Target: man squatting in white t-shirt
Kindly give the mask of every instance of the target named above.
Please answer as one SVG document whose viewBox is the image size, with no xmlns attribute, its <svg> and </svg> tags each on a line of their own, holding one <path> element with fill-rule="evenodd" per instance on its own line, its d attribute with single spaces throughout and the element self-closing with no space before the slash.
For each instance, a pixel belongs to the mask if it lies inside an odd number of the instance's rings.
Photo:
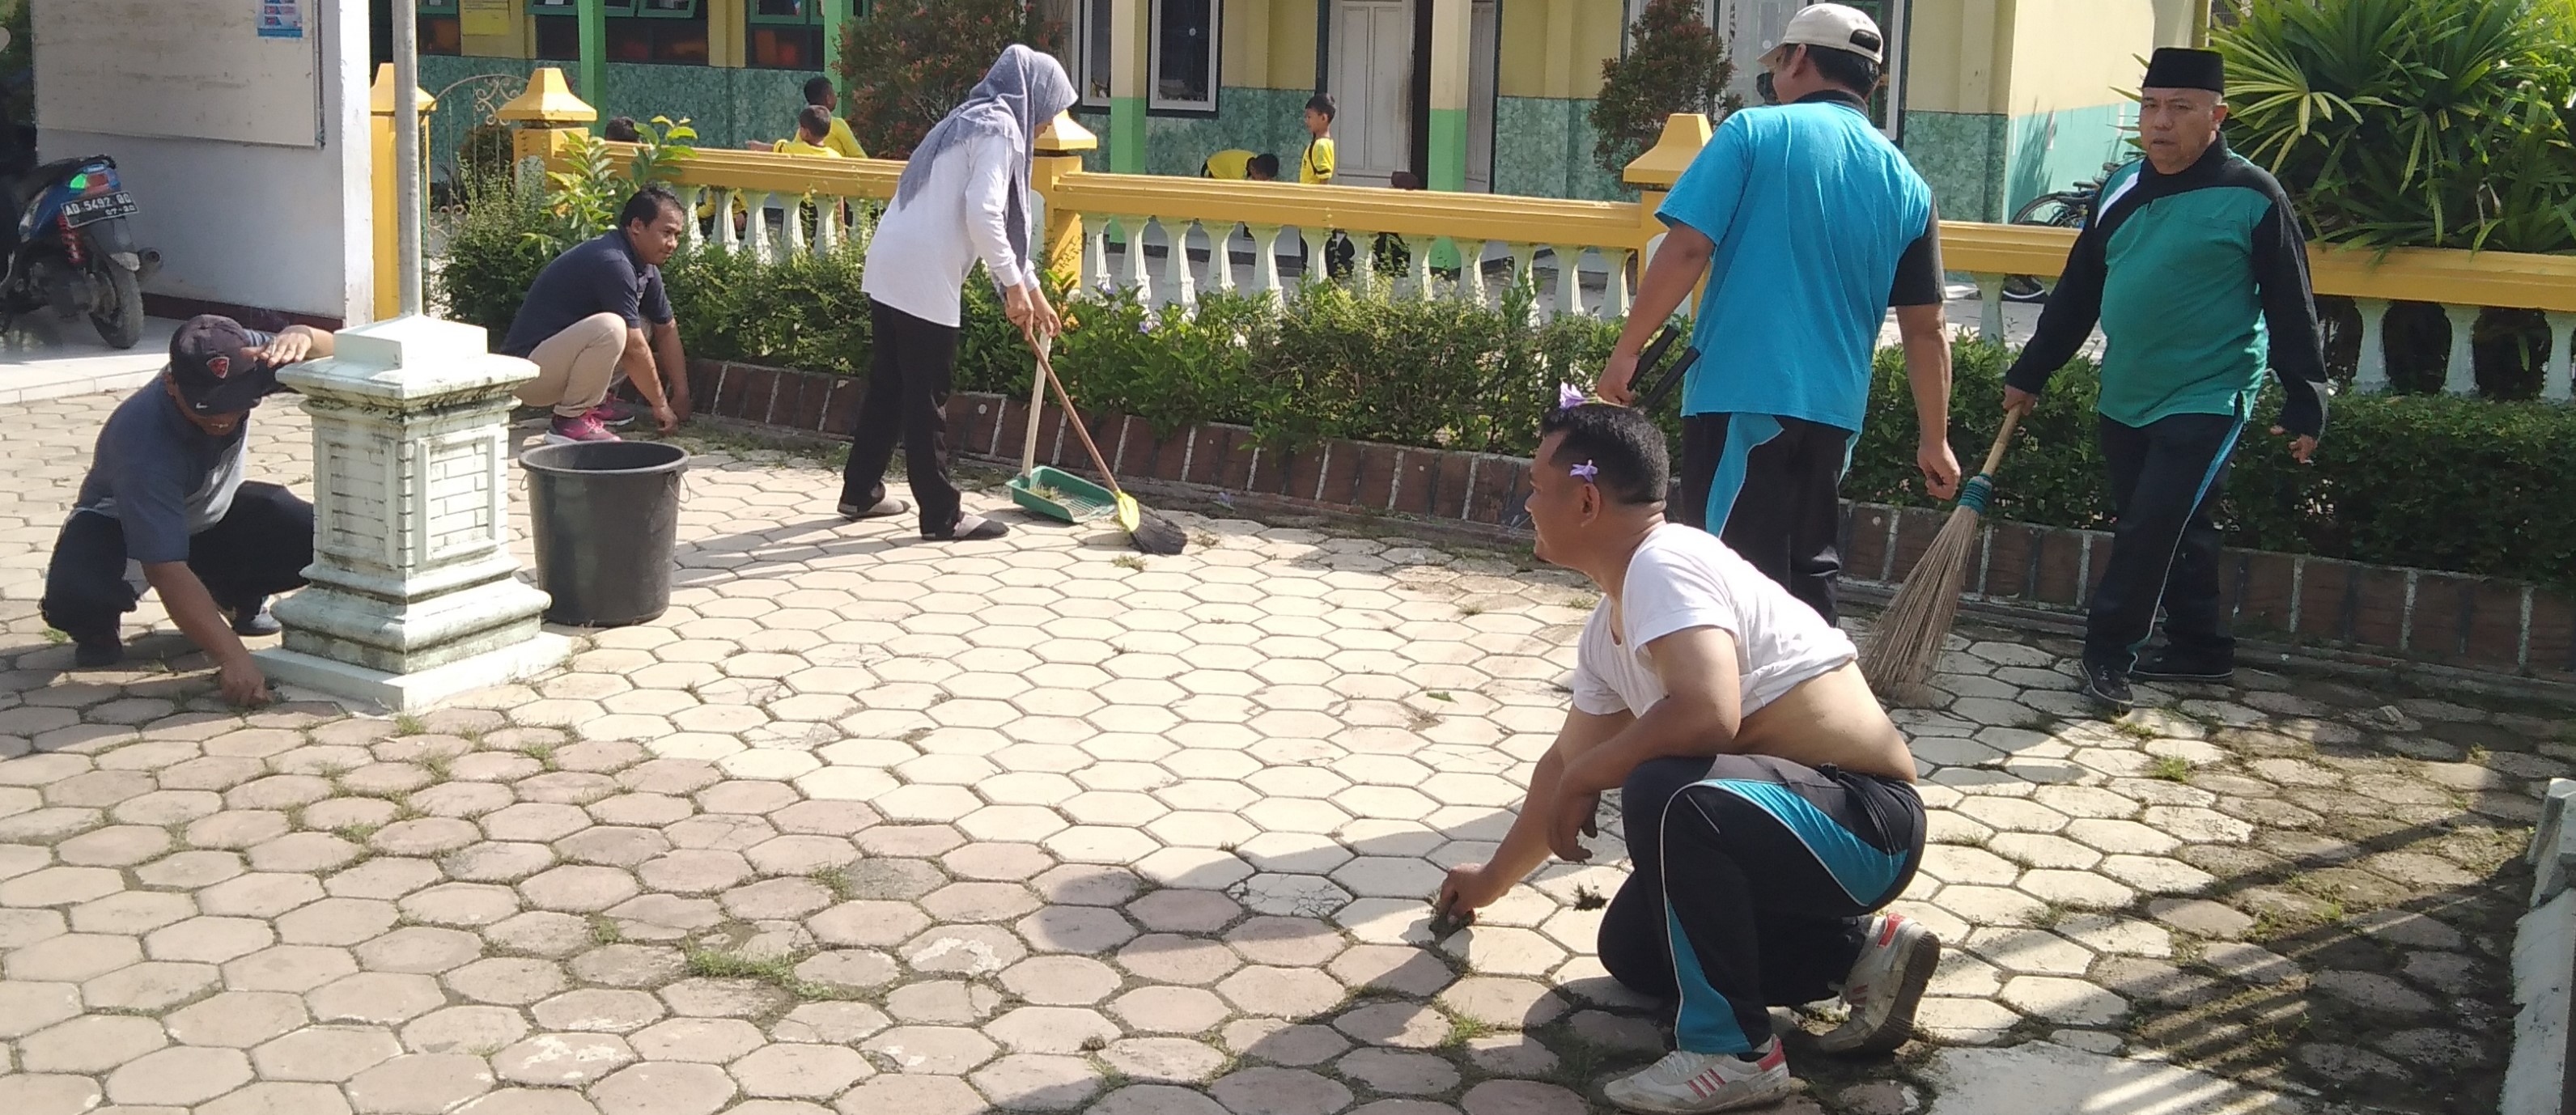
<svg viewBox="0 0 2576 1115">
<path fill-rule="evenodd" d="M 1851 1018 L 1818 1042 L 1828 1052 L 1881 1052 L 1902 1044 L 1939 953 L 1939 942 L 1917 922 L 1876 912 L 1904 891 L 1922 856 L 1926 824 L 1907 744 L 1865 685 L 1850 640 L 1712 535 L 1664 520 L 1668 464 L 1664 437 L 1641 411 L 1588 402 L 1559 409 L 1544 419 L 1527 502 L 1541 559 L 1585 573 L 1604 595 L 1581 636 L 1568 716 L 1550 751 L 1537 763 L 1523 808 L 1490 862 L 1454 868 L 1436 900 L 1441 912 L 1462 917 L 1495 900 L 1546 859 L 1587 860 L 1576 834 L 1593 834 L 1599 794 L 1617 788 L 1633 873 L 1606 910 L 1597 946 L 1602 963 L 1623 985 L 1677 1004 L 1675 1053 L 1607 1087 L 1608 1099 L 1634 1112 L 1707 1112 L 1771 1103 L 1792 1086 L 1766 1007 L 1818 1001 L 1840 991 Z"/>
</svg>

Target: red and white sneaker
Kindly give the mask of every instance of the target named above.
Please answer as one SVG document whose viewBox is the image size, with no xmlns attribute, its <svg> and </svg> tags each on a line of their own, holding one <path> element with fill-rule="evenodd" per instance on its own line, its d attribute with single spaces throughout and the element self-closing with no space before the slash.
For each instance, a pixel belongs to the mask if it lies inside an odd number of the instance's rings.
<svg viewBox="0 0 2576 1115">
<path fill-rule="evenodd" d="M 1898 1048 L 1911 1036 L 1914 1016 L 1940 958 L 1940 940 L 1922 925 L 1898 914 L 1875 915 L 1867 922 L 1867 939 L 1840 992 L 1850 1014 L 1843 1024 L 1818 1039 L 1818 1049 L 1834 1053 L 1884 1053 Z"/>
<path fill-rule="evenodd" d="M 589 411 L 588 416 L 608 427 L 623 427 L 631 424 L 637 417 L 638 410 L 619 400 L 609 399 Z"/>
<path fill-rule="evenodd" d="M 1676 1050 L 1650 1067 L 1605 1085 L 1604 1096 L 1623 1110 L 1661 1115 L 1695 1115 L 1767 1105 L 1783 1099 L 1794 1087 L 1780 1043 L 1775 1037 L 1747 1059 L 1731 1054 L 1707 1054 Z"/>
<path fill-rule="evenodd" d="M 544 439 L 547 444 L 570 444 L 596 442 L 615 442 L 623 440 L 610 431 L 591 414 L 585 414 L 579 417 L 555 417 Z"/>
</svg>

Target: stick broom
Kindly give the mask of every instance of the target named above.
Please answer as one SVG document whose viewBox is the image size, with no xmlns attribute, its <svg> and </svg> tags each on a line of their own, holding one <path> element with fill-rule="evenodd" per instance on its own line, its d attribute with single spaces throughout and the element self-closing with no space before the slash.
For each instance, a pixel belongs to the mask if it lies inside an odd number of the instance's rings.
<svg viewBox="0 0 2576 1115">
<path fill-rule="evenodd" d="M 1994 493 L 1994 477 L 2021 415 L 2008 412 L 1980 472 L 1967 482 L 1951 515 L 1880 618 L 1858 656 L 1865 678 L 1880 695 L 1894 700 L 1922 685 L 1929 677 L 1944 640 L 1953 625 L 1963 587 L 1966 564 L 1979 533 L 1981 517 Z"/>
</svg>

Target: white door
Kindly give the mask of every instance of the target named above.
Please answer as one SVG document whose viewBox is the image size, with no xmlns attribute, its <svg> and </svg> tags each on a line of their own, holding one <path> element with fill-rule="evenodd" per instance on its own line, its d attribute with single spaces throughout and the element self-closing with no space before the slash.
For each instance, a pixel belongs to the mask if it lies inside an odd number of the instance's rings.
<svg viewBox="0 0 2576 1115">
<path fill-rule="evenodd" d="M 1467 165 L 1465 171 L 1466 189 L 1475 192 L 1491 192 L 1495 108 L 1496 104 L 1497 6 L 1494 0 L 1476 0 L 1472 8 L 1472 26 L 1470 42 L 1470 78 Z"/>
<path fill-rule="evenodd" d="M 1338 115 L 1334 125 L 1338 162 L 1335 184 L 1386 186 L 1393 171 L 1404 169 L 1410 157 L 1409 95 L 1413 21 L 1407 0 L 1337 0 L 1334 10 L 1330 94 L 1336 99 Z"/>
</svg>

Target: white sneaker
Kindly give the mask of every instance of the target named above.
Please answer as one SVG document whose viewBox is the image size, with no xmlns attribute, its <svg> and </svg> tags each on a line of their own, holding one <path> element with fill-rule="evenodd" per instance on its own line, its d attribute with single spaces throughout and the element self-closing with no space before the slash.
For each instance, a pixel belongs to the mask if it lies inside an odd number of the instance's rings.
<svg viewBox="0 0 2576 1115">
<path fill-rule="evenodd" d="M 1794 1087 L 1780 1043 L 1775 1037 L 1757 1052 L 1757 1059 L 1749 1062 L 1731 1054 L 1704 1054 L 1677 1050 L 1650 1067 L 1605 1085 L 1605 1097 L 1622 1109 L 1659 1115 L 1694 1115 L 1772 1104 L 1789 1094 Z"/>
<path fill-rule="evenodd" d="M 1850 1013 L 1846 1022 L 1817 1040 L 1819 1050 L 1835 1053 L 1884 1053 L 1898 1048 L 1910 1037 L 1915 1014 L 1940 957 L 1940 941 L 1924 926 L 1900 915 L 1884 914 L 1872 917 L 1867 924 L 1867 939 L 1842 988 L 1842 998 Z"/>
</svg>

